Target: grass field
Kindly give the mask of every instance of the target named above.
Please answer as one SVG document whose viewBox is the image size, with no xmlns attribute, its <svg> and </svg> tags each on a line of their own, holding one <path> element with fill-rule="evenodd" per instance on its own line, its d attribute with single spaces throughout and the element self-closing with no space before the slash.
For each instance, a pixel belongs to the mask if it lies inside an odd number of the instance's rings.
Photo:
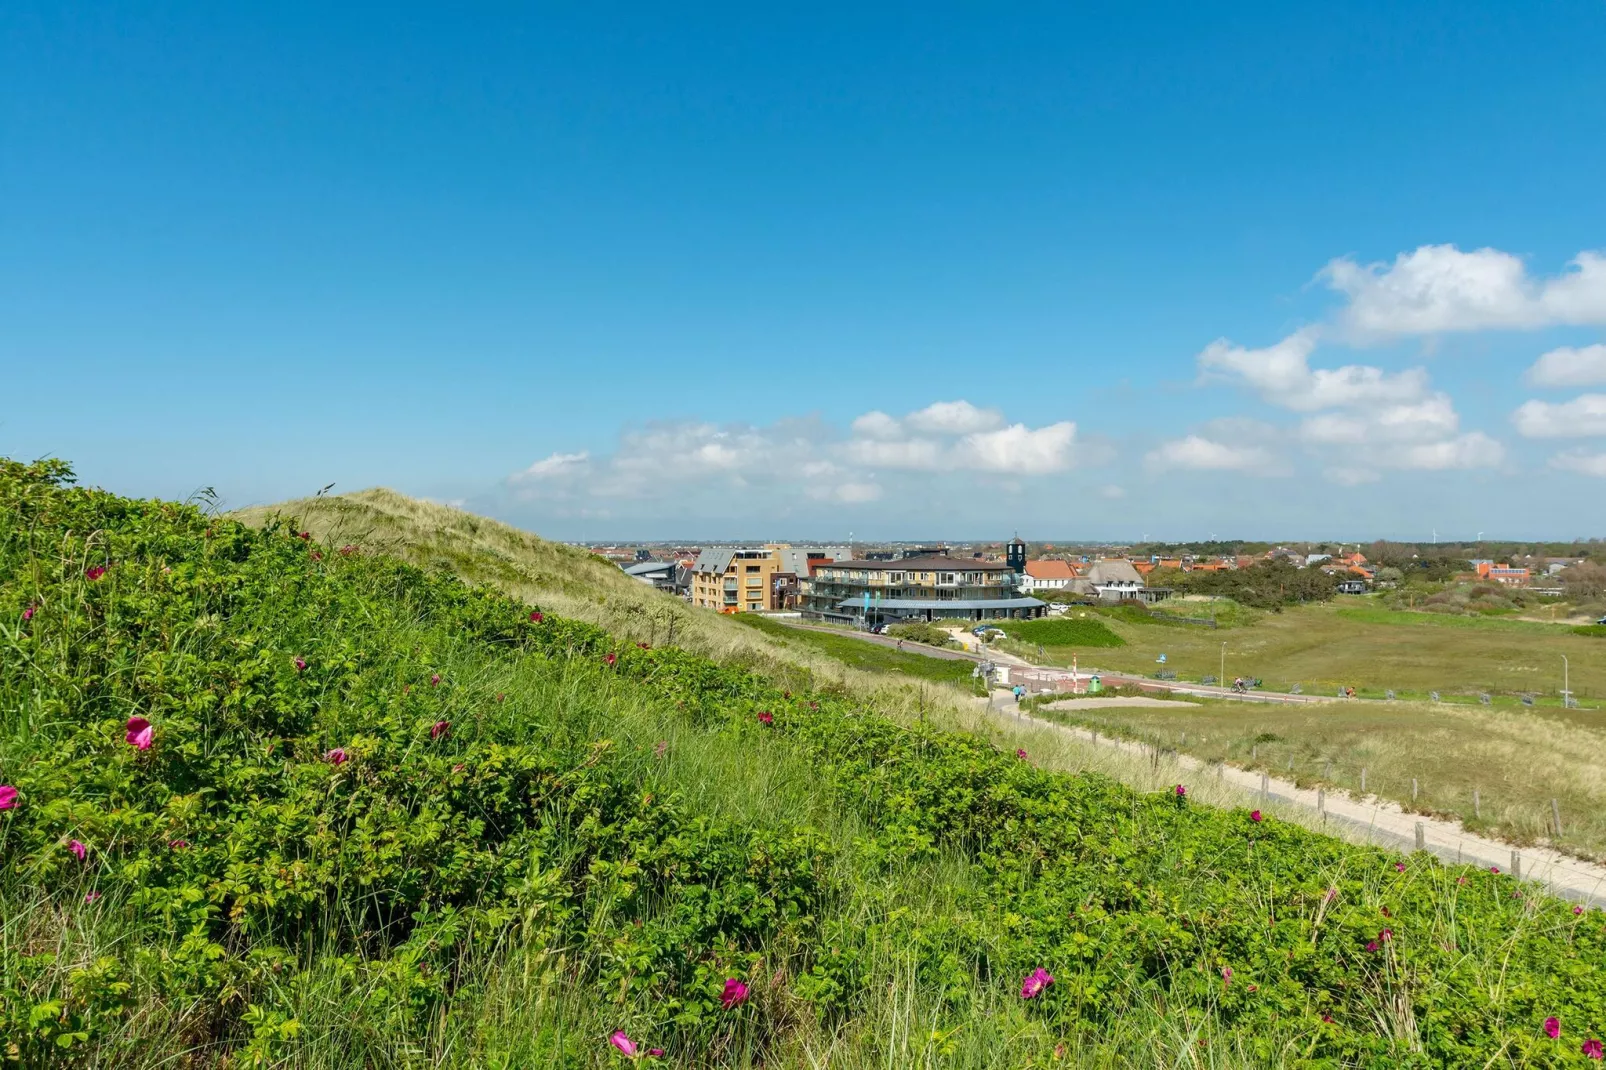
<svg viewBox="0 0 1606 1070">
<path fill-rule="evenodd" d="M 763 673 L 609 631 L 368 552 L 317 542 L 282 524 L 253 531 L 182 507 L 62 488 L 57 468 L 0 463 L 0 600 L 11 657 L 0 660 L 0 1030 L 8 1061 L 27 1067 L 614 1068 L 901 1067 L 1573 1066 L 1581 1038 L 1606 1035 L 1603 919 L 1493 873 L 1347 844 L 1266 812 L 1210 807 L 1210 782 L 1177 788 L 1164 770 L 1137 792 L 1105 777 L 1053 772 L 1079 754 L 1057 731 L 981 722 L 972 734 L 911 722 L 848 684 L 889 675 L 848 670 L 810 691 L 785 686 L 795 668 L 778 654 Z M 1566 1023 L 1566 1047 L 1543 1036 L 1547 1014 Z"/>
<path fill-rule="evenodd" d="M 1222 701 L 1151 708 L 1115 708 L 1057 711 L 1051 717 L 1177 749 L 1208 760 L 1219 760 L 1297 780 L 1302 786 L 1327 785 L 1361 796 L 1361 771 L 1366 769 L 1366 791 L 1420 812 L 1459 817 L 1469 829 L 1493 833 L 1517 843 L 1544 841 L 1584 857 L 1606 858 L 1606 729 L 1590 725 L 1537 711 L 1426 703 L 1339 702 L 1294 706 Z M 1563 816 L 1563 834 L 1558 840 L 1551 831 L 1551 801 L 1555 798 Z M 1474 811 L 1473 791 L 1480 793 L 1479 813 Z"/>
<path fill-rule="evenodd" d="M 1163 667 L 1188 680 L 1219 673 L 1224 642 L 1226 676 L 1261 677 L 1268 689 L 1286 690 L 1298 683 L 1308 694 L 1332 694 L 1345 685 L 1379 697 L 1388 689 L 1425 698 L 1429 691 L 1465 696 L 1483 692 L 1514 697 L 1523 693 L 1554 697 L 1562 686 L 1564 654 L 1570 661 L 1570 686 L 1580 697 L 1606 700 L 1606 644 L 1563 625 L 1375 609 L 1363 599 L 1342 598 L 1332 604 L 1306 606 L 1257 615 L 1252 624 L 1224 629 L 1143 622 L 1135 616 L 1100 616 L 1093 610 L 1071 610 L 1099 618 L 1126 642 L 1124 647 L 1091 651 L 1071 646 L 1046 646 L 1049 661 L 1068 664 L 1072 651 L 1102 668 L 1148 675 Z"/>
<path fill-rule="evenodd" d="M 810 648 L 851 668 L 867 672 L 890 674 L 903 678 L 949 684 L 972 690 L 973 663 L 967 659 L 940 658 L 917 652 L 906 652 L 851 636 L 810 629 L 799 628 L 755 614 L 737 614 L 731 619 L 771 637 Z M 980 694 L 979 684 L 973 687 Z"/>
</svg>

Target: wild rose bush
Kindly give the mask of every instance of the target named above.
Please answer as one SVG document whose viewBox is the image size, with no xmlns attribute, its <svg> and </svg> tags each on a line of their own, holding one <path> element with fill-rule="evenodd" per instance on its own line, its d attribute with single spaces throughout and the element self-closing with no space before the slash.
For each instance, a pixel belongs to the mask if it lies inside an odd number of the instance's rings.
<svg viewBox="0 0 1606 1070">
<path fill-rule="evenodd" d="M 975 738 L 891 723 L 838 694 L 787 694 L 760 677 L 673 649 L 650 649 L 387 559 L 319 549 L 290 524 L 257 531 L 180 506 L 73 489 L 64 465 L 0 463 L 0 615 L 11 654 L 0 661 L 0 905 L 0 1031 L 12 1062 L 138 1065 L 181 1052 L 248 1066 L 295 1059 L 306 991 L 341 976 L 354 1036 L 394 1036 L 390 1060 L 430 1061 L 413 1040 L 483 995 L 498 946 L 550 948 L 549 969 L 607 1022 L 571 1061 L 660 1057 L 707 1066 L 739 1036 L 761 1053 L 810 1015 L 831 1029 L 864 1014 L 889 981 L 878 949 L 894 947 L 958 1029 L 983 991 L 1019 1023 L 1018 1062 L 1049 1058 L 1058 1045 L 1107 1032 L 1142 1005 L 1207 1019 L 1266 1063 L 1480 1066 L 1495 1054 L 1529 1066 L 1593 1065 L 1585 1048 L 1606 1031 L 1606 917 L 1550 899 L 1508 877 L 1355 847 L 1253 814 L 1196 808 L 1178 789 L 1142 796 L 1102 777 L 1053 775 Z M 607 705 L 623 698 L 654 703 L 664 721 L 748 752 L 789 753 L 813 773 L 819 798 L 863 831 L 844 843 L 806 823 L 696 813 L 656 771 L 663 747 L 624 748 L 608 732 Z M 910 910 L 894 877 L 957 855 L 967 868 L 950 908 L 937 915 Z M 582 695 L 561 714 L 527 695 Z M 510 678 L 553 690 L 499 690 Z"/>
</svg>

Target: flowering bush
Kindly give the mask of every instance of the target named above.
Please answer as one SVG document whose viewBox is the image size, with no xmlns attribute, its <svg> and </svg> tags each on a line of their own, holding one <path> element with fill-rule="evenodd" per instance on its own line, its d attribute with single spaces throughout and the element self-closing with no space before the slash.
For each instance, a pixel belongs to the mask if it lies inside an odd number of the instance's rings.
<svg viewBox="0 0 1606 1070">
<path fill-rule="evenodd" d="M 880 985 L 873 948 L 899 947 L 916 978 L 955 1011 L 975 988 L 1009 995 L 1000 1012 L 1031 1020 L 1024 1044 L 1101 1034 L 1134 1010 L 1162 1003 L 1239 1033 L 1243 1051 L 1268 1064 L 1286 1057 L 1267 1037 L 1296 1028 L 1309 1065 L 1484 1065 L 1494 1052 L 1531 1067 L 1592 1058 L 1606 1029 L 1606 948 L 1601 915 L 1529 893 L 1501 874 L 1398 860 L 1254 814 L 1184 804 L 1180 787 L 1144 796 L 1103 777 L 1053 774 L 975 737 L 893 723 L 838 693 L 786 693 L 761 676 L 668 647 L 647 648 L 375 554 L 309 554 L 297 526 L 253 530 L 183 507 L 70 488 L 64 466 L 0 461 L 0 613 L 16 655 L 0 658 L 0 895 L 10 939 L 0 943 L 0 1034 L 22 1066 L 134 1064 L 205 1046 L 235 1066 L 294 1061 L 299 993 L 344 976 L 360 1004 L 347 1018 L 411 1042 L 483 993 L 483 948 L 511 942 L 552 950 L 546 969 L 613 1017 L 595 1035 L 593 1056 L 645 1058 L 665 1049 L 697 1066 L 742 1028 L 756 1051 L 805 1012 L 834 1023 L 857 1014 Z M 789 753 L 811 772 L 819 805 L 854 817 L 851 840 L 829 839 L 800 816 L 788 825 L 696 811 L 661 777 L 674 760 L 655 732 L 633 754 L 606 735 L 606 717 L 571 723 L 495 690 L 511 674 L 558 682 L 605 705 L 618 692 L 653 701 L 666 726 L 764 756 Z M 895 898 L 875 899 L 890 876 L 958 857 L 967 870 L 940 914 L 917 915 Z M 74 958 L 41 951 L 68 932 L 116 925 L 98 954 Z M 1403 1002 L 1411 1036 L 1380 1028 L 1379 1009 Z"/>
</svg>

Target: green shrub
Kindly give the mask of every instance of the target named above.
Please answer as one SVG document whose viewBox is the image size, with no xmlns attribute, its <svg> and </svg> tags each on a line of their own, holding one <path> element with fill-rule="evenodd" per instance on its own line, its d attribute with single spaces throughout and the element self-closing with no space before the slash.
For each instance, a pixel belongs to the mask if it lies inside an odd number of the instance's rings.
<svg viewBox="0 0 1606 1070">
<path fill-rule="evenodd" d="M 907 622 L 889 626 L 886 630 L 887 634 L 898 638 L 938 647 L 949 648 L 956 648 L 960 646 L 949 631 L 937 625 L 926 622 Z"/>
<path fill-rule="evenodd" d="M 1006 621 L 999 624 L 1010 638 L 1046 646 L 1079 647 L 1117 647 L 1125 645 L 1125 641 L 1101 621 L 1093 618 L 1064 616 L 1027 621 Z"/>
<path fill-rule="evenodd" d="M 932 1000 L 945 1036 L 1003 1022 L 1004 1065 L 1049 1065 L 1059 1045 L 1088 1046 L 1155 1008 L 1257 1064 L 1481 1066 L 1496 1052 L 1516 1066 L 1576 1065 L 1579 1039 L 1606 1031 L 1603 920 L 1500 875 L 1352 845 L 1244 812 L 1196 808 L 1181 792 L 1137 793 L 1104 777 L 1051 774 L 974 736 L 898 724 L 842 695 L 787 693 L 756 674 L 673 649 L 648 649 L 392 560 L 315 545 L 284 522 L 256 531 L 180 506 L 69 488 L 63 466 L 0 464 L 0 781 L 18 791 L 0 817 L 0 1050 L 17 1066 L 605 1065 L 608 1033 L 624 1022 L 683 1066 L 776 1064 L 783 1036 L 809 1021 L 840 1037 L 901 977 Z M 718 795 L 717 777 L 666 778 L 658 732 L 707 739 L 711 750 L 806 773 L 807 800 L 782 813 Z M 560 1028 L 500 1042 L 482 1029 L 490 992 L 522 981 L 536 997 L 579 1010 Z M 945 865 L 952 872 L 939 907 L 917 910 L 914 893 Z M 761 998 L 727 1009 L 719 993 L 734 977 L 748 978 Z M 1021 978 L 1043 968 L 1055 981 L 1030 1002 L 1019 998 Z M 149 749 L 128 743 L 130 714 L 151 722 Z M 1549 1043 L 1540 1023 L 1559 1016 L 1567 1044 Z M 653 735 L 631 739 L 621 715 L 632 711 Z M 958 1049 L 932 1049 L 932 1062 L 966 1063 Z M 825 836 L 827 814 L 852 834 Z"/>
<path fill-rule="evenodd" d="M 1606 638 L 1606 625 L 1596 624 L 1577 626 L 1572 629 L 1573 633 L 1584 636 Z"/>
</svg>

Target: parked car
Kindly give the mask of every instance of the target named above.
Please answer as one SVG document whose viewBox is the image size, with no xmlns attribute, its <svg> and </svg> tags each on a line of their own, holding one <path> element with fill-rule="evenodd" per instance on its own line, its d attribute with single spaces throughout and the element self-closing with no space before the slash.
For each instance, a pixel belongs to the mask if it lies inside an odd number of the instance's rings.
<svg viewBox="0 0 1606 1070">
<path fill-rule="evenodd" d="M 1595 624 L 1606 626 L 1606 616 L 1601 617 Z"/>
</svg>

